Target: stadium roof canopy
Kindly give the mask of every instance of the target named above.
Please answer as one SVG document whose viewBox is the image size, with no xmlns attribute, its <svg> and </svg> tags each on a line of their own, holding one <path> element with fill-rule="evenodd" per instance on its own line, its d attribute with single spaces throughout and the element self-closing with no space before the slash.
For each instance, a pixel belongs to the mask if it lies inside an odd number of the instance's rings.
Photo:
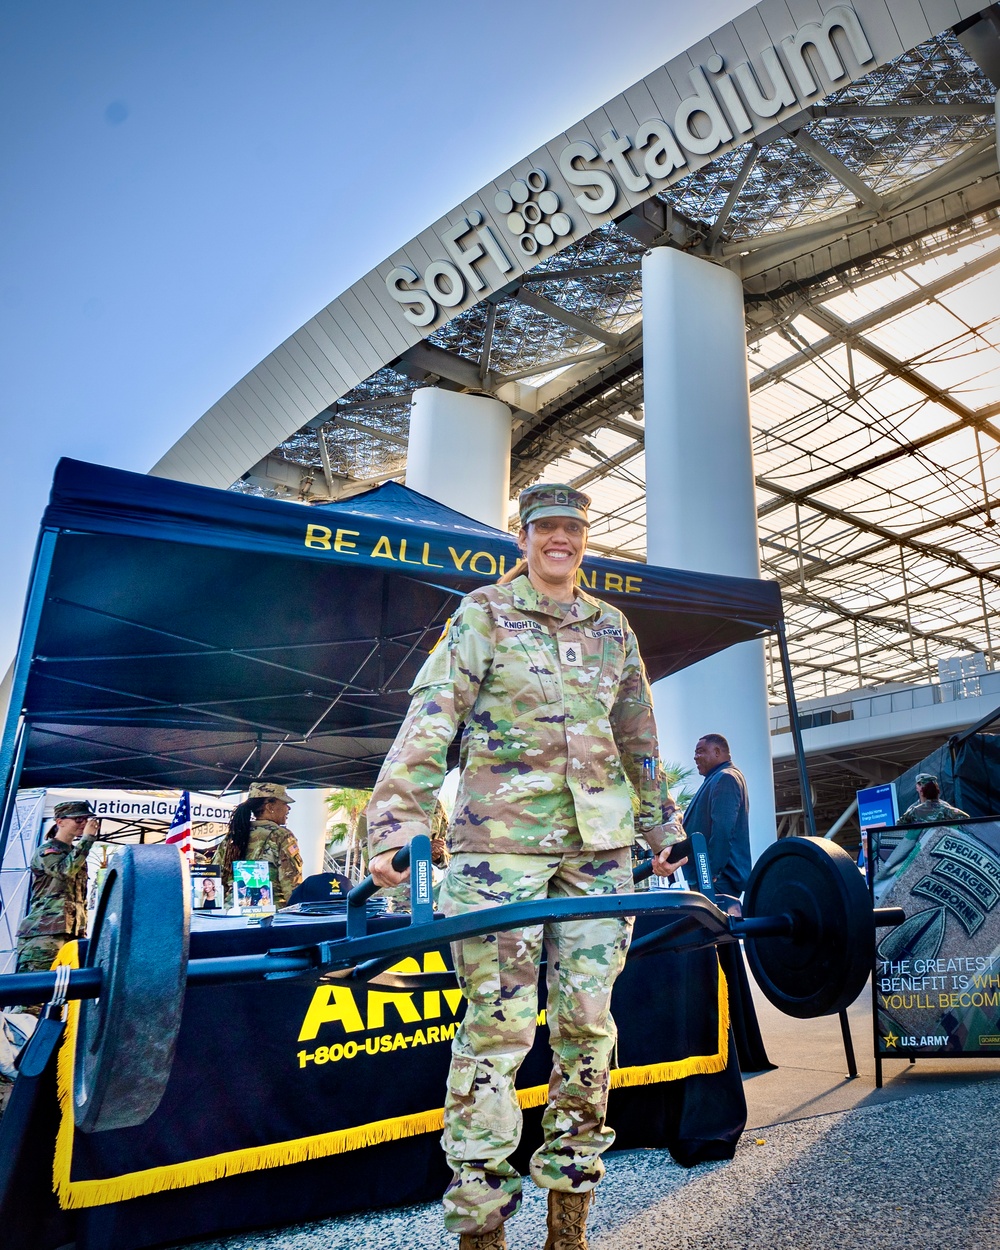
<svg viewBox="0 0 1000 1250">
<path fill-rule="evenodd" d="M 1000 75 L 1000 10 L 961 0 L 857 0 L 853 5 L 766 0 L 626 91 L 474 194 L 319 312 L 207 412 L 152 470 L 162 476 L 316 503 L 346 497 L 404 473 L 411 392 L 427 384 L 497 396 L 515 412 L 511 487 L 517 490 L 544 474 L 586 488 L 594 497 L 593 545 L 601 555 L 645 559 L 641 256 L 651 246 L 672 246 L 733 269 L 743 278 L 763 569 L 782 584 L 797 691 L 805 698 L 878 682 L 928 680 L 937 658 L 1000 648 L 989 622 L 1000 585 L 994 530 L 1000 443 L 1000 187 L 994 114 Z M 780 667 L 773 664 L 772 694 L 782 698 Z"/>
</svg>

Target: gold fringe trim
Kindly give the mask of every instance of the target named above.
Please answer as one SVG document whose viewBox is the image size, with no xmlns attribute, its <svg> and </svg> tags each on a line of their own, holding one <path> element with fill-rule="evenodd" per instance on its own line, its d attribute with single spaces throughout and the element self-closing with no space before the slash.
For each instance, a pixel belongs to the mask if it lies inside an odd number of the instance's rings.
<svg viewBox="0 0 1000 1250">
<path fill-rule="evenodd" d="M 67 1005 L 67 1025 L 60 1047 L 57 1063 L 57 1094 L 60 1112 L 53 1164 L 53 1188 L 58 1197 L 60 1205 L 65 1209 L 70 1206 L 71 1172 L 74 1133 L 75 1127 L 73 1113 L 73 1072 L 75 1045 L 79 1012 L 79 1000 L 70 1000 Z M 79 950 L 77 941 L 64 943 L 52 966 L 67 965 L 74 970 L 79 969 Z"/>
<path fill-rule="evenodd" d="M 680 1060 L 638 1067 L 611 1070 L 611 1088 L 625 1088 L 671 1081 L 694 1075 L 713 1074 L 724 1071 L 728 1064 L 728 1050 L 730 1025 L 728 987 L 722 968 L 718 966 L 718 989 L 717 1002 L 718 1024 L 717 1051 L 714 1055 L 693 1056 Z"/>
<path fill-rule="evenodd" d="M 71 1177 L 74 1125 L 72 1102 L 73 1064 L 79 1005 L 76 1001 L 69 1003 L 67 1028 L 58 1059 L 57 1079 L 60 1115 L 53 1169 L 54 1188 L 63 1209 L 80 1209 L 118 1202 L 168 1190 L 183 1188 L 235 1175 L 327 1157 L 383 1143 L 443 1130 L 444 1108 L 378 1121 L 347 1129 L 318 1134 L 296 1140 L 230 1151 L 199 1159 L 152 1168 L 108 1179 L 73 1181 Z M 718 1053 L 657 1064 L 611 1070 L 611 1089 L 657 1084 L 687 1076 L 725 1071 L 728 1061 L 729 1009 L 726 982 L 720 966 L 718 973 Z M 540 1085 L 516 1091 L 522 1110 L 546 1105 L 548 1086 Z M 56 961 L 78 967 L 77 943 L 66 943 Z"/>
</svg>

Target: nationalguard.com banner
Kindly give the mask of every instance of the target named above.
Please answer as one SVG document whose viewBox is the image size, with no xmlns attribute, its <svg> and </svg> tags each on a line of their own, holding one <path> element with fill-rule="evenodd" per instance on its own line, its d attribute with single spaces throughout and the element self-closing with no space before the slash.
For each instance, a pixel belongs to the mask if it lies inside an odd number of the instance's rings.
<svg viewBox="0 0 1000 1250">
<path fill-rule="evenodd" d="M 1000 821 L 969 822 L 958 825 L 919 825 L 871 831 L 876 905 L 903 907 L 908 919 L 902 926 L 888 931 L 878 945 L 875 976 L 877 1053 L 883 1057 L 996 1056 L 1000 1054 Z"/>
</svg>

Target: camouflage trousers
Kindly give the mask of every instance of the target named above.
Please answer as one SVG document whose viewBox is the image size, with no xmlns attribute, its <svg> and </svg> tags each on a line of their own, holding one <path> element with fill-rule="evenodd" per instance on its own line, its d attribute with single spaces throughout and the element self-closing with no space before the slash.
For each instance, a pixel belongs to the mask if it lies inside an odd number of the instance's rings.
<svg viewBox="0 0 1000 1250">
<path fill-rule="evenodd" d="M 489 1232 L 516 1212 L 521 1202 L 521 1177 L 508 1161 L 520 1138 L 522 1117 L 515 1090 L 515 1076 L 534 1039 L 538 1008 L 537 982 L 543 945 L 547 964 L 547 1021 L 554 1060 L 543 1121 L 544 1142 L 530 1159 L 531 1178 L 542 1188 L 582 1192 L 595 1188 L 605 1171 L 600 1155 L 614 1142 L 614 1132 L 605 1125 L 610 1065 L 617 1035 L 609 1008 L 612 987 L 623 966 L 631 934 L 631 920 L 608 919 L 578 921 L 475 937 L 452 945 L 454 962 L 466 1002 L 466 1014 L 455 1036 L 445 1104 L 443 1146 L 454 1176 L 443 1198 L 445 1227 L 457 1234 Z M 559 856 L 454 854 L 441 890 L 441 910 L 448 916 L 507 902 L 631 891 L 631 851 L 627 849 Z"/>
<path fill-rule="evenodd" d="M 18 937 L 17 949 L 16 972 L 50 971 L 53 962 L 61 949 L 68 941 L 75 940 L 69 934 L 38 934 L 31 936 Z M 23 1008 L 30 1014 L 40 1018 L 42 1008 L 41 1003 Z"/>
</svg>

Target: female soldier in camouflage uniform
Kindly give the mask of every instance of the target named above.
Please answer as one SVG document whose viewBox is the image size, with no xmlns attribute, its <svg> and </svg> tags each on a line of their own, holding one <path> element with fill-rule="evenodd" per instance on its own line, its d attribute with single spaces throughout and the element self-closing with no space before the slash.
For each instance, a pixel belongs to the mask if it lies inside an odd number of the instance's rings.
<svg viewBox="0 0 1000 1250">
<path fill-rule="evenodd" d="M 235 808 L 229 824 L 229 833 L 218 846 L 212 862 L 221 866 L 224 890 L 231 891 L 233 875 L 232 864 L 236 860 L 265 861 L 270 865 L 269 872 L 275 906 L 281 908 L 285 906 L 292 891 L 302 880 L 302 861 L 295 836 L 284 824 L 293 801 L 282 784 L 253 781 L 250 787 L 248 799 Z"/>
<path fill-rule="evenodd" d="M 33 857 L 31 864 L 31 896 L 29 909 L 18 929 L 16 970 L 20 972 L 47 971 L 61 948 L 68 941 L 85 936 L 87 917 L 87 856 L 98 835 L 100 823 L 88 801 L 75 800 L 57 804 L 54 809 L 55 823 Z"/>
<path fill-rule="evenodd" d="M 948 820 L 959 821 L 970 818 L 968 813 L 948 803 L 941 798 L 939 781 L 935 774 L 921 772 L 914 778 L 918 800 L 910 805 L 899 818 L 899 825 L 920 824 Z"/>
<path fill-rule="evenodd" d="M 17 929 L 16 972 L 48 971 L 65 942 L 86 936 L 88 878 L 86 860 L 101 826 L 88 801 L 75 800 L 56 804 L 54 810 L 54 824 L 32 858 L 29 910 Z M 0 1116 L 5 1108 L 12 1086 L 10 1079 L 0 1073 Z M 41 1007 L 34 1004 L 23 1009 L 34 1016 L 40 1016 Z"/>
<path fill-rule="evenodd" d="M 575 588 L 586 542 L 588 497 L 567 485 L 538 485 L 521 493 L 519 545 L 527 560 L 527 574 L 467 595 L 415 681 L 410 709 L 383 767 L 368 809 L 371 873 L 379 885 L 392 886 L 405 878 L 390 867 L 393 851 L 427 829 L 450 743 L 463 722 L 461 778 L 450 828 L 451 863 L 441 891 L 440 907 L 449 916 L 485 906 L 536 898 L 630 891 L 634 821 L 626 774 L 642 794 L 643 763 L 659 756 L 650 693 L 634 636 L 621 612 Z M 604 1123 L 615 1029 L 609 1010 L 612 986 L 625 961 L 631 922 L 588 920 L 472 938 L 453 945 L 454 961 L 468 1009 L 453 1043 L 442 1143 L 454 1174 L 444 1198 L 446 1228 L 460 1235 L 460 1250 L 503 1250 L 505 1222 L 520 1206 L 521 1179 L 508 1160 L 520 1136 L 521 1116 L 514 1086 L 517 1069 L 533 1042 L 537 1011 L 537 977 L 543 942 L 547 952 L 547 1018 L 554 1060 L 542 1145 L 531 1158 L 531 1178 L 549 1192 L 549 1250 L 582 1248 L 589 1196 L 605 1171 L 600 1157 L 615 1137 Z M 646 836 L 657 853 L 665 843 L 658 800 L 644 808 Z M 657 871 L 666 873 L 665 852 L 657 856 Z"/>
</svg>

